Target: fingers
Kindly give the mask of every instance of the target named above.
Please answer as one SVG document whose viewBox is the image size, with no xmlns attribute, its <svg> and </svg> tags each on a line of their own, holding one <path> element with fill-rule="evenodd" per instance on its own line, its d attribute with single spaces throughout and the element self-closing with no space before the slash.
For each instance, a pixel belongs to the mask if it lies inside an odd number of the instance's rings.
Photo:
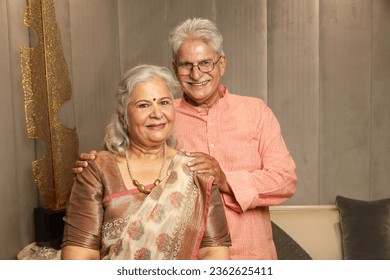
<svg viewBox="0 0 390 280">
<path fill-rule="evenodd" d="M 196 157 L 194 158 L 201 157 L 210 157 L 210 155 L 200 152 L 186 152 L 186 155 L 190 157 Z"/>
<path fill-rule="evenodd" d="M 232 195 L 233 193 L 230 188 L 227 181 L 226 176 L 219 164 L 217 160 L 211 156 L 207 154 L 199 152 L 187 152 L 186 155 L 195 158 L 186 164 L 191 171 L 201 173 L 208 173 L 215 178 L 214 184 L 218 185 L 220 191 Z"/>
<path fill-rule="evenodd" d="M 88 162 L 86 161 L 79 160 L 77 161 L 76 162 L 75 168 L 76 166 L 76 168 L 79 167 L 83 169 L 84 168 L 88 166 Z"/>
<path fill-rule="evenodd" d="M 76 161 L 76 164 L 74 168 L 72 168 L 74 174 L 78 174 L 81 173 L 84 169 L 85 168 L 88 166 L 88 162 L 86 161 Z"/>
<path fill-rule="evenodd" d="M 72 170 L 74 174 L 78 174 L 82 172 L 83 170 L 83 168 L 81 167 L 75 167 L 77 168 L 73 168 Z"/>
<path fill-rule="evenodd" d="M 196 157 L 192 160 L 187 163 L 187 165 L 192 172 L 204 173 L 208 173 L 213 176 L 219 176 L 219 174 L 223 172 L 222 171 L 220 167 L 218 162 L 212 157 L 208 155 L 201 153 L 191 153 L 192 157 L 196 154 Z"/>
<path fill-rule="evenodd" d="M 96 151 L 91 151 L 91 153 L 81 153 L 80 156 L 80 161 L 93 160 L 95 159 Z"/>
<path fill-rule="evenodd" d="M 82 172 L 84 168 L 86 168 L 88 165 L 88 160 L 95 160 L 96 158 L 97 151 L 95 150 L 93 150 L 88 153 L 81 153 L 78 160 L 77 159 L 76 164 L 74 168 L 72 168 L 72 170 L 74 174 L 78 174 Z"/>
<path fill-rule="evenodd" d="M 188 164 L 190 171 L 195 172 L 206 173 L 204 172 L 214 173 L 213 171 L 215 170 L 214 166 L 211 163 L 207 162 L 189 162 Z"/>
<path fill-rule="evenodd" d="M 197 152 L 195 153 L 188 153 L 189 157 L 190 156 L 195 158 L 193 159 L 187 163 L 187 165 L 190 169 L 192 171 L 198 171 L 209 172 L 214 170 L 215 171 L 220 169 L 219 164 L 214 158 L 209 155 L 202 153 Z"/>
<path fill-rule="evenodd" d="M 188 156 L 194 157 L 194 159 L 188 162 L 187 165 L 192 172 L 205 173 L 207 173 L 214 177 L 215 177 L 215 184 L 222 186 L 223 186 L 227 184 L 226 180 L 226 176 L 222 170 L 217 160 L 211 156 L 207 154 L 199 152 L 195 152 L 193 153 L 187 153 Z"/>
</svg>

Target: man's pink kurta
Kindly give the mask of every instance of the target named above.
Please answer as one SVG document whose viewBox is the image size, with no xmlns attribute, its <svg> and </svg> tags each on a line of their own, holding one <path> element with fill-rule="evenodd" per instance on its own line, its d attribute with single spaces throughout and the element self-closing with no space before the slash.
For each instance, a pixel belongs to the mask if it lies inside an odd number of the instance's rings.
<svg viewBox="0 0 390 280">
<path fill-rule="evenodd" d="M 183 146 L 187 151 L 207 153 L 214 157 L 219 163 L 235 196 L 223 194 L 226 214 L 232 240 L 231 259 L 277 259 L 276 252 L 272 237 L 272 233 L 269 210 L 268 206 L 280 204 L 288 199 L 295 193 L 297 180 L 296 175 L 296 166 L 286 146 L 282 137 L 279 123 L 270 108 L 261 100 L 257 98 L 230 94 L 225 86 L 220 86 L 220 92 L 223 97 L 209 109 L 208 114 L 200 113 L 182 98 L 175 100 L 177 112 L 175 127 L 175 134 L 179 141 L 179 145 Z"/>
</svg>

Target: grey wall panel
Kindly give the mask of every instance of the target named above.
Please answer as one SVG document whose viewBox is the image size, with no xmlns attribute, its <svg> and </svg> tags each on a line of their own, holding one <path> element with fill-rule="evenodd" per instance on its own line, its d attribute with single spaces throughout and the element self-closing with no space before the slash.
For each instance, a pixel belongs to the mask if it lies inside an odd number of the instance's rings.
<svg viewBox="0 0 390 280">
<path fill-rule="evenodd" d="M 224 47 L 227 57 L 227 69 L 223 81 L 228 87 L 231 92 L 248 96 L 255 96 L 262 99 L 267 103 L 267 11 L 266 0 L 248 0 L 244 1 L 226 0 L 217 1 L 217 17 L 216 22 L 224 39 Z"/>
<path fill-rule="evenodd" d="M 374 1 L 372 10 L 373 14 L 372 56 L 372 108 L 371 131 L 372 138 L 371 141 L 371 190 L 370 199 L 376 199 L 390 197 L 390 127 L 390 1 L 384 0 Z"/>
<path fill-rule="evenodd" d="M 188 18 L 198 17 L 203 18 L 207 18 L 215 22 L 217 17 L 217 4 L 218 0 L 199 0 L 193 1 L 171 0 L 166 0 L 167 4 L 167 11 L 166 9 L 168 31 L 167 36 L 173 27 L 180 23 Z"/>
<path fill-rule="evenodd" d="M 334 202 L 335 195 L 339 194 L 359 198 L 368 198 L 370 175 L 370 140 L 371 62 L 371 30 L 372 26 L 371 1 L 367 0 L 357 1 L 345 1 L 325 0 L 320 2 L 320 93 L 321 97 L 320 116 L 320 201 L 326 203 Z"/>
<path fill-rule="evenodd" d="M 141 63 L 155 64 L 164 66 L 168 66 L 167 28 L 166 19 L 166 1 L 138 0 L 123 0 L 118 2 L 118 7 L 120 56 L 122 72 Z"/>
<path fill-rule="evenodd" d="M 270 1 L 268 7 L 268 92 L 269 104 L 279 120 L 287 146 L 292 154 L 297 166 L 298 185 L 296 194 L 286 204 L 319 204 L 318 181 L 319 166 L 318 162 L 319 124 L 319 57 L 318 53 L 319 47 L 318 34 L 319 12 L 318 14 L 319 2 L 310 0 L 294 2 L 295 1 Z"/>
<path fill-rule="evenodd" d="M 70 0 L 70 21 L 72 49 L 72 67 L 75 110 L 75 121 L 79 138 L 79 143 L 80 151 L 86 152 L 92 149 L 101 149 L 105 127 L 113 111 L 113 99 L 120 74 L 119 37 L 118 26 L 118 6 L 116 1 L 94 0 L 95 1 L 81 0 Z"/>
</svg>

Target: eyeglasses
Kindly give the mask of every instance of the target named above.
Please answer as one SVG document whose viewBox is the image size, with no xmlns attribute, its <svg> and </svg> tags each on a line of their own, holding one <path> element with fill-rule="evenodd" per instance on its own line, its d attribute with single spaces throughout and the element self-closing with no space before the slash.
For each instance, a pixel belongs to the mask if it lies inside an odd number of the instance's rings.
<svg viewBox="0 0 390 280">
<path fill-rule="evenodd" d="M 214 67 L 219 61 L 223 56 L 220 56 L 217 61 L 213 62 L 212 60 L 205 60 L 200 62 L 196 65 L 191 63 L 187 63 L 179 64 L 177 65 L 178 73 L 182 75 L 187 75 L 191 73 L 194 67 L 197 67 L 199 70 L 200 71 L 204 73 L 208 73 L 212 71 L 214 68 Z"/>
</svg>

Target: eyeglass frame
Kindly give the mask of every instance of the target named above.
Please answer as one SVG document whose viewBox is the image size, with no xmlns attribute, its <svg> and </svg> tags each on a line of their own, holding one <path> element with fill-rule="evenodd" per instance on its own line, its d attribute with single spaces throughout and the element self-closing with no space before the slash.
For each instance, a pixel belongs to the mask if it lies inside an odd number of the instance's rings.
<svg viewBox="0 0 390 280">
<path fill-rule="evenodd" d="M 215 62 L 211 60 L 211 64 L 212 66 L 211 70 L 206 71 L 202 71 L 200 68 L 199 64 L 202 63 L 207 62 L 210 60 L 206 60 L 202 61 L 195 65 L 196 64 L 190 63 L 186 63 L 178 64 L 175 60 L 175 62 L 177 69 L 178 73 L 182 75 L 188 75 L 192 72 L 194 67 L 197 67 L 200 72 L 204 73 L 208 73 L 214 70 L 215 66 L 220 60 L 220 59 L 225 56 L 221 55 Z M 181 74 L 179 68 L 182 67 L 181 69 L 188 70 L 189 72 L 185 74 Z M 182 68 L 184 67 L 182 66 L 186 64 L 191 65 L 191 68 Z"/>
</svg>

